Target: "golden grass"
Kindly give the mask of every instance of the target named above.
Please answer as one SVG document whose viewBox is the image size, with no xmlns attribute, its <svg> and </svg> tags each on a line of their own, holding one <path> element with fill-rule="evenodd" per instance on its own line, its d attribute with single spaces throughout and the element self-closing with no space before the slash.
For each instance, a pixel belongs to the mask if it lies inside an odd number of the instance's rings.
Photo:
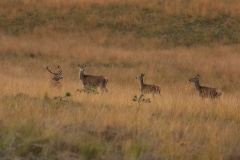
<svg viewBox="0 0 240 160">
<path fill-rule="evenodd" d="M 239 16 L 240 12 L 239 8 L 240 6 L 240 2 L 235 0 L 192 0 L 188 1 L 184 0 L 174 0 L 170 1 L 160 0 L 158 1 L 154 0 L 150 1 L 146 0 L 124 0 L 120 1 L 114 0 L 70 0 L 72 1 L 64 0 L 52 0 L 54 1 L 42 0 L 40 4 L 38 0 L 18 0 L 14 3 L 8 0 L 4 0 L 0 2 L 2 11 L 6 11 L 15 6 L 16 11 L 20 9 L 26 10 L 31 9 L 34 7 L 43 9 L 47 7 L 54 8 L 61 8 L 63 9 L 68 6 L 73 7 L 85 7 L 94 4 L 103 5 L 116 4 L 137 4 L 141 6 L 152 7 L 156 8 L 157 7 L 161 8 L 169 14 L 177 15 L 180 14 L 185 14 L 193 16 L 207 17 L 211 18 L 216 16 L 220 14 L 229 14 L 233 16 Z M 11 11 L 15 11 L 11 9 Z"/>
<path fill-rule="evenodd" d="M 67 36 L 63 39 L 59 39 L 44 37 L 40 38 L 34 37 L 10 37 L 2 35 L 0 53 L 1 68 L 0 73 L 1 79 L 0 90 L 1 94 L 0 117 L 1 126 L 4 131 L 0 136 L 2 141 L 1 147 L 6 153 L 5 157 L 11 157 L 11 149 L 15 148 L 16 152 L 12 155 L 21 156 L 29 156 L 36 153 L 27 147 L 33 144 L 40 144 L 44 146 L 39 156 L 46 157 L 52 156 L 69 158 L 73 154 L 77 157 L 82 157 L 86 159 L 92 156 L 114 159 L 115 155 L 127 159 L 135 159 L 148 156 L 153 157 L 161 157 L 165 159 L 230 159 L 239 156 L 238 152 L 240 148 L 239 123 L 239 74 L 238 70 L 239 46 L 221 46 L 214 48 L 199 47 L 193 48 L 177 48 L 168 50 L 140 49 L 124 50 L 120 48 L 102 47 Z M 86 70 L 87 74 L 106 75 L 109 79 L 108 94 L 88 95 L 77 92 L 76 89 L 81 89 L 82 85 L 78 76 L 78 63 L 92 65 Z M 145 73 L 145 83 L 158 83 L 162 88 L 162 96 L 157 96 L 153 99 L 151 95 L 144 95 L 150 98 L 152 102 L 148 104 L 139 104 L 132 101 L 133 95 L 140 95 L 138 81 L 134 78 L 140 73 Z M 202 76 L 200 82 L 205 85 L 218 88 L 224 94 L 219 100 L 201 99 L 194 87 L 187 79 L 198 73 Z M 53 68 L 58 64 L 62 66 L 64 79 L 61 87 L 51 87 L 49 83 L 51 76 L 43 66 L 48 65 Z M 66 92 L 70 92 L 72 96 L 65 98 L 66 101 L 55 100 L 54 96 L 64 96 Z"/>
<path fill-rule="evenodd" d="M 125 35 L 120 34 L 109 38 L 110 31 L 104 28 L 87 33 L 61 32 L 54 30 L 54 23 L 43 27 L 36 27 L 31 33 L 23 34 L 14 37 L 1 32 L 0 39 L 0 75 L 1 79 L 0 88 L 0 158 L 11 159 L 27 158 L 60 159 L 154 159 L 187 160 L 198 159 L 225 160 L 239 159 L 240 142 L 239 127 L 240 118 L 239 99 L 240 75 L 239 71 L 240 45 L 205 47 L 179 47 L 165 50 L 158 49 L 159 41 L 153 38 L 138 39 L 131 34 Z M 239 16 L 239 2 L 234 0 L 227 1 L 223 0 L 174 0 L 170 1 L 124 0 L 120 2 L 115 0 L 76 0 L 70 1 L 62 0 L 48 1 L 22 0 L 12 1 L 2 0 L 0 4 L 1 15 L 8 13 L 14 17 L 21 11 L 28 11 L 34 8 L 42 10 L 52 8 L 60 8 L 62 15 L 72 7 L 89 7 L 94 3 L 102 6 L 115 3 L 131 3 L 152 8 L 156 7 L 160 8 L 169 15 L 179 15 L 184 14 L 198 17 L 211 18 L 221 14 L 228 14 L 232 16 Z M 76 90 L 83 87 L 78 74 L 78 63 L 87 65 L 86 74 L 101 75 L 107 76 L 109 80 L 107 87 L 110 92 L 95 95 L 80 93 Z M 135 77 L 141 73 L 145 73 L 144 82 L 150 84 L 157 84 L 161 86 L 163 96 L 144 95 L 151 99 L 151 103 L 137 103 L 132 100 L 135 95 L 140 95 L 138 82 Z M 197 74 L 201 74 L 200 83 L 206 86 L 215 87 L 224 94 L 219 100 L 200 99 L 194 85 L 187 80 Z M 51 86 L 51 74 L 45 69 L 47 64 L 53 69 L 58 63 L 63 71 L 63 79 L 59 87 Z M 127 14 L 119 17 L 114 21 L 120 25 L 127 23 Z M 131 41 L 139 41 L 139 46 L 131 46 Z M 65 97 L 65 93 L 70 93 L 71 97 Z M 122 46 L 129 42 L 129 48 Z M 113 45 L 109 45 L 106 41 L 110 41 Z M 94 16 L 89 20 L 95 20 Z"/>
</svg>

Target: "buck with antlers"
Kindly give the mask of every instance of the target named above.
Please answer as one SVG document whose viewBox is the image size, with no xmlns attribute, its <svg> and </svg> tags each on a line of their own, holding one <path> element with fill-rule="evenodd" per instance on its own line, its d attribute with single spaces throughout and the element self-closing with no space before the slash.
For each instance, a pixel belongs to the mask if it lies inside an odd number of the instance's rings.
<svg viewBox="0 0 240 160">
<path fill-rule="evenodd" d="M 56 68 L 59 70 L 56 72 L 54 72 L 50 70 L 48 66 L 46 66 L 46 68 L 52 75 L 53 73 L 53 77 L 52 80 L 58 83 L 61 83 L 59 81 L 63 78 L 62 75 L 62 70 L 61 70 L 59 65 L 58 64 Z"/>
<path fill-rule="evenodd" d="M 145 74 L 141 73 L 143 74 L 141 74 L 135 78 L 139 80 L 140 89 L 142 93 L 146 94 L 151 93 L 154 97 L 154 94 L 160 94 L 161 90 L 160 86 L 156 85 L 145 84 L 143 81 L 143 78 Z"/>
<path fill-rule="evenodd" d="M 200 85 L 199 80 L 200 75 L 198 73 L 196 76 L 190 79 L 189 80 L 189 81 L 194 83 L 196 88 L 199 93 L 199 96 L 203 98 L 211 98 L 213 99 L 221 96 L 221 93 L 216 91 L 218 90 L 215 88 L 214 88 L 203 86 Z"/>
<path fill-rule="evenodd" d="M 102 91 L 102 92 L 106 91 L 104 92 L 108 92 L 107 88 L 106 87 L 108 82 L 108 78 L 103 76 L 87 75 L 84 74 L 86 66 L 87 65 L 83 65 L 83 66 L 79 64 L 79 66 L 78 64 L 80 70 L 79 73 L 79 75 L 80 79 L 85 87 L 87 85 L 92 86 L 97 88 L 98 86 Z"/>
</svg>

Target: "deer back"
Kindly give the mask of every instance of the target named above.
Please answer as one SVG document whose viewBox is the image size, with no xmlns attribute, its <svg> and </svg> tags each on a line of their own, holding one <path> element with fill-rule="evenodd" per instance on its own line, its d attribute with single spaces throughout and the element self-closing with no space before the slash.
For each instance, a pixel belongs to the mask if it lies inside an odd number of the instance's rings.
<svg viewBox="0 0 240 160">
<path fill-rule="evenodd" d="M 218 92 L 217 92 L 216 88 L 207 87 L 203 86 L 200 86 L 199 91 L 199 95 L 204 98 L 207 97 L 214 98 L 218 96 Z"/>
<path fill-rule="evenodd" d="M 101 76 L 88 75 L 84 75 L 82 79 L 82 81 L 84 85 L 99 86 L 106 86 L 107 80 L 105 77 Z"/>
<path fill-rule="evenodd" d="M 144 93 L 160 93 L 160 87 L 156 85 L 152 85 L 144 84 L 141 89 L 141 92 Z"/>
</svg>

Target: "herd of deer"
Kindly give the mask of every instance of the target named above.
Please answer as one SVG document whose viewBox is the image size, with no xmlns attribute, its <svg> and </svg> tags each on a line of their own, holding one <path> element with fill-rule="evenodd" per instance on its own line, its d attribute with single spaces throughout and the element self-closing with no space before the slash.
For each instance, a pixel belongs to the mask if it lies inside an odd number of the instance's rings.
<svg viewBox="0 0 240 160">
<path fill-rule="evenodd" d="M 81 65 L 79 64 L 78 66 L 80 70 L 79 73 L 79 77 L 85 87 L 87 85 L 92 86 L 97 88 L 98 86 L 102 91 L 103 92 L 108 92 L 107 88 L 108 78 L 103 76 L 86 75 L 84 72 L 85 72 L 86 65 Z M 218 89 L 209 87 L 202 86 L 200 85 L 199 80 L 200 75 L 198 73 L 198 75 L 190 79 L 189 80 L 189 81 L 194 83 L 197 91 L 199 92 L 199 96 L 203 98 L 213 98 L 211 99 L 217 98 L 221 96 L 221 93 L 216 90 Z M 154 94 L 160 94 L 161 90 L 160 86 L 153 84 L 146 84 L 143 82 L 143 78 L 145 74 L 141 74 L 135 78 L 139 80 L 140 90 L 141 92 L 145 94 L 152 94 L 154 97 Z M 50 70 L 48 66 L 46 68 L 53 76 L 52 80 L 57 83 L 60 83 L 60 81 L 63 77 L 62 76 L 62 69 L 61 71 L 59 64 L 56 68 L 59 70 L 56 72 Z"/>
</svg>

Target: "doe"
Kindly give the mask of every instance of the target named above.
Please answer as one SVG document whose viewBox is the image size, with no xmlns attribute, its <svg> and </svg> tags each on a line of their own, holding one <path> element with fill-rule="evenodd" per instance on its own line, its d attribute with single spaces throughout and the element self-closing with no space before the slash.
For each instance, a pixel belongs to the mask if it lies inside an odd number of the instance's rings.
<svg viewBox="0 0 240 160">
<path fill-rule="evenodd" d="M 159 85 L 151 84 L 145 84 L 143 81 L 143 77 L 146 75 L 142 73 L 140 75 L 135 78 L 139 80 L 139 83 L 141 92 L 145 94 L 149 94 L 149 93 L 153 95 L 154 97 L 154 94 L 160 94 L 161 90 L 160 86 Z"/>
<path fill-rule="evenodd" d="M 103 92 L 108 92 L 107 88 L 106 87 L 108 82 L 108 78 L 103 76 L 88 75 L 84 74 L 86 66 L 87 65 L 83 65 L 83 66 L 79 64 L 79 66 L 78 64 L 80 70 L 79 73 L 80 80 L 81 80 L 84 86 L 88 85 L 94 87 L 99 87 L 102 91 Z"/>
<path fill-rule="evenodd" d="M 217 98 L 221 96 L 221 93 L 216 91 L 218 90 L 215 88 L 214 88 L 203 86 L 200 85 L 199 80 L 200 75 L 198 74 L 194 77 L 189 79 L 189 81 L 194 83 L 197 91 L 199 92 L 199 96 L 203 98 L 213 98 L 211 99 Z"/>
</svg>

